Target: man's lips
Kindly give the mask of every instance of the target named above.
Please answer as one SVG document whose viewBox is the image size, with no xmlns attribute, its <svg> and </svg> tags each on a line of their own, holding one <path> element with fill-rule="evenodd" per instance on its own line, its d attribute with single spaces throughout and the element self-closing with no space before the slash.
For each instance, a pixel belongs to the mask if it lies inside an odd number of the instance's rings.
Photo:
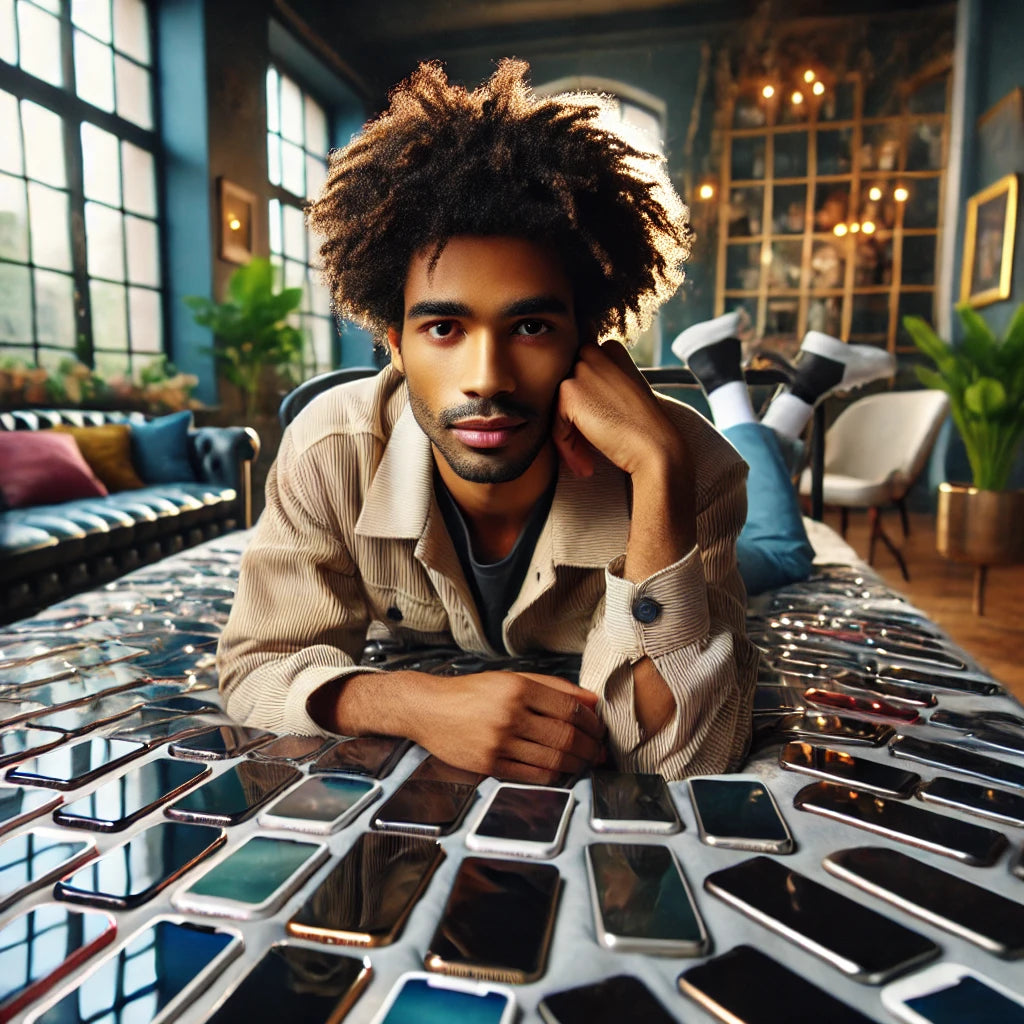
<svg viewBox="0 0 1024 1024">
<path fill-rule="evenodd" d="M 524 425 L 524 420 L 511 417 L 499 417 L 491 419 L 467 419 L 456 422 L 450 428 L 457 439 L 469 447 L 478 448 L 496 448 L 504 446 L 518 429 Z"/>
</svg>

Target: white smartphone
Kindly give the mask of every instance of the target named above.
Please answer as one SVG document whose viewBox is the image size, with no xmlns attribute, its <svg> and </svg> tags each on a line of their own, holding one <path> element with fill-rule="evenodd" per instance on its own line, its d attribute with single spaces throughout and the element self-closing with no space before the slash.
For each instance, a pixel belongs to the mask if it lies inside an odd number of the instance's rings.
<svg viewBox="0 0 1024 1024">
<path fill-rule="evenodd" d="M 424 972 L 412 971 L 400 976 L 371 1024 L 421 1024 L 425 1021 L 443 1021 L 447 1024 L 512 1024 L 515 1014 L 515 1000 L 513 992 L 508 988 L 488 982 L 440 976 Z"/>
<path fill-rule="evenodd" d="M 311 776 L 262 812 L 258 820 L 263 827 L 285 829 L 322 835 L 328 835 L 344 827 L 357 817 L 363 809 L 380 797 L 382 790 L 380 783 L 364 778 L 354 778 L 337 775 Z"/>
<path fill-rule="evenodd" d="M 597 832 L 639 832 L 665 834 L 679 832 L 681 824 L 665 780 L 661 775 L 611 771 L 594 771 L 591 778 L 592 786 L 591 827 Z"/>
<path fill-rule="evenodd" d="M 1004 986 L 961 965 L 943 962 L 884 986 L 880 993 L 883 1006 L 898 1019 L 909 1024 L 959 1024 L 968 1020 L 974 1024 L 1024 1024 L 1024 998 Z"/>
<path fill-rule="evenodd" d="M 172 898 L 173 905 L 183 911 L 245 920 L 275 913 L 317 868 L 328 859 L 327 844 L 269 837 L 256 835 L 244 842 L 228 856 L 198 878 L 186 889 L 178 891 Z"/>
<path fill-rule="evenodd" d="M 492 792 L 474 826 L 466 838 L 466 846 L 474 851 L 542 859 L 553 857 L 561 850 L 574 803 L 571 790 L 507 783 L 502 783 Z"/>
</svg>

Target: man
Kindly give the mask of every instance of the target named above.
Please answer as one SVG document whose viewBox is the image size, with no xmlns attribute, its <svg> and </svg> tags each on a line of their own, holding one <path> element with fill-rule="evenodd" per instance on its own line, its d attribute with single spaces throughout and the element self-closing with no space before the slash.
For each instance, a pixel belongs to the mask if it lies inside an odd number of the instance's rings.
<svg viewBox="0 0 1024 1024">
<path fill-rule="evenodd" d="M 746 750 L 757 654 L 744 635 L 745 593 L 736 567 L 735 541 L 745 518 L 745 465 L 707 422 L 681 404 L 655 397 L 618 342 L 597 340 L 641 324 L 678 285 L 691 238 L 686 213 L 657 163 L 602 126 L 600 103 L 592 97 L 537 100 L 525 83 L 526 65 L 508 60 L 473 93 L 449 84 L 440 68 L 426 64 L 392 94 L 390 109 L 332 159 L 328 182 L 309 212 L 337 310 L 368 325 L 388 346 L 392 363 L 375 378 L 330 390 L 304 410 L 287 431 L 267 484 L 267 507 L 243 561 L 236 604 L 219 648 L 221 683 L 232 716 L 281 732 L 405 735 L 453 765 L 518 781 L 546 784 L 605 760 L 674 777 L 736 767 Z M 408 644 L 451 643 L 485 653 L 582 652 L 581 687 L 539 673 L 493 671 L 452 678 L 409 671 L 378 672 L 356 665 L 368 628 L 377 622 Z"/>
</svg>

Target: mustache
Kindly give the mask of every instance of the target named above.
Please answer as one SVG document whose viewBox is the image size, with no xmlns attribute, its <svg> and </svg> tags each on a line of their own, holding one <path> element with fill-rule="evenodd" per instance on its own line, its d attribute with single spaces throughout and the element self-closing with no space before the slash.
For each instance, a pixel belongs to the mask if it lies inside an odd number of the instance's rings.
<svg viewBox="0 0 1024 1024">
<path fill-rule="evenodd" d="M 440 412 L 437 418 L 441 426 L 450 427 L 459 420 L 473 418 L 491 418 L 501 416 L 517 417 L 526 420 L 536 419 L 536 409 L 507 397 L 496 397 L 467 402 Z"/>
</svg>

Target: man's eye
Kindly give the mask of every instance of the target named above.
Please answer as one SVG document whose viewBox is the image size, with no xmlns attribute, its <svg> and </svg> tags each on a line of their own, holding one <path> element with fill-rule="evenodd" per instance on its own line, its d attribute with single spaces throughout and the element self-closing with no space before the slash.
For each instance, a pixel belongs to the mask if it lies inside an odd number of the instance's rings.
<svg viewBox="0 0 1024 1024">
<path fill-rule="evenodd" d="M 538 336 L 549 332 L 551 328 L 548 324 L 543 321 L 537 320 L 526 320 L 518 322 L 513 333 L 528 336 Z"/>
<path fill-rule="evenodd" d="M 442 321 L 430 325 L 427 329 L 427 334 L 432 338 L 440 340 L 449 338 L 454 335 L 456 326 L 454 321 Z"/>
</svg>

